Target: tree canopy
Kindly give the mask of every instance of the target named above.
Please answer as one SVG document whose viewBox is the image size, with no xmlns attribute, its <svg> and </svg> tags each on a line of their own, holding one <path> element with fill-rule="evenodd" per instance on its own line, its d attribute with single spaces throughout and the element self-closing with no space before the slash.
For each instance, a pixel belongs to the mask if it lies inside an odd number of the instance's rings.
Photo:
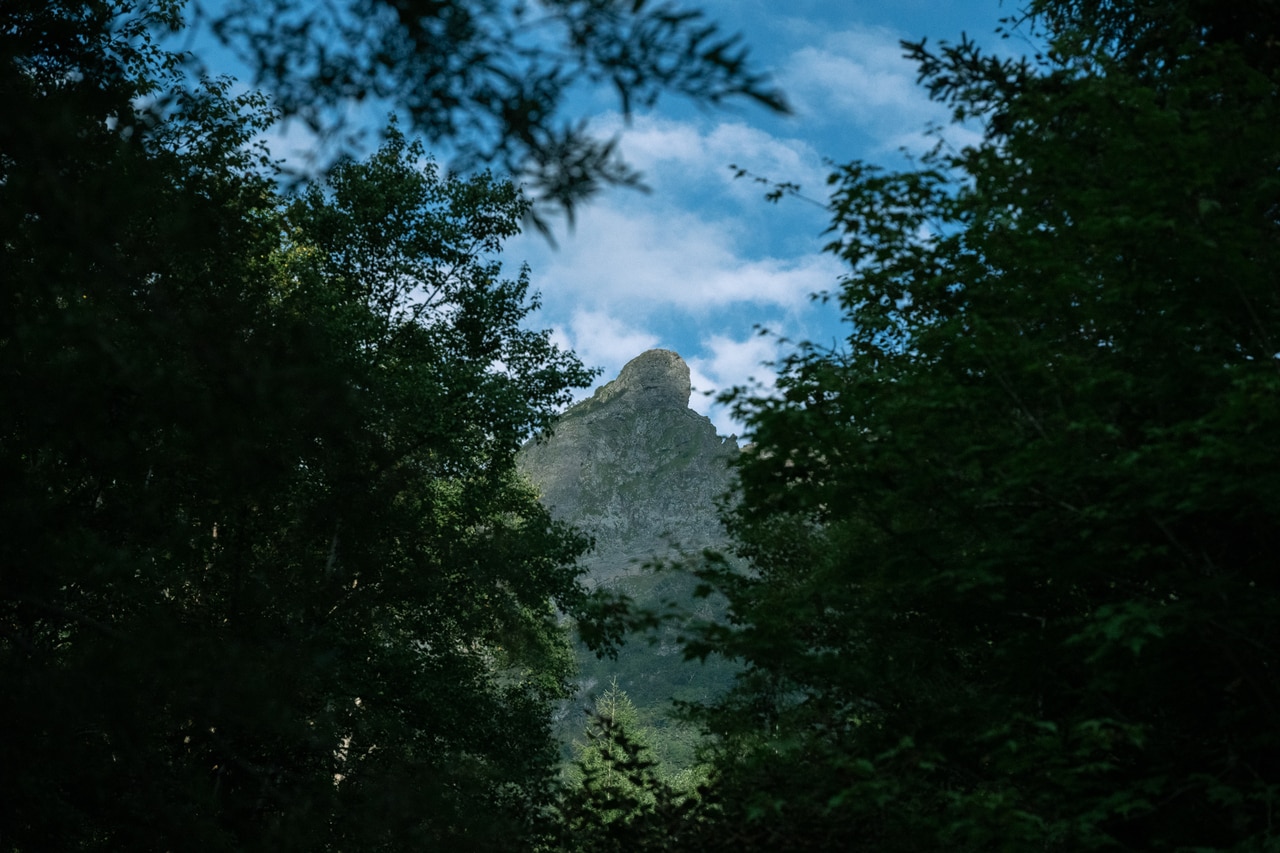
<svg viewBox="0 0 1280 853">
<path fill-rule="evenodd" d="M 913 171 L 889 172 L 852 162 L 832 175 L 832 250 L 849 267 L 827 299 L 850 323 L 843 347 L 805 346 L 782 364 L 777 396 L 735 396 L 752 436 L 725 519 L 750 570 L 710 556 L 700 579 L 729 603 L 727 621 L 691 631 L 688 655 L 719 654 L 743 666 L 728 697 L 694 712 L 712 736 L 705 785 L 680 791 L 655 773 L 616 693 L 595 720 L 581 787 L 561 795 L 548 719 L 570 671 L 559 615 L 581 615 L 597 640 L 652 619 L 604 599 L 593 609 L 573 566 L 587 540 L 552 520 L 514 470 L 514 453 L 592 373 L 526 322 L 537 302 L 527 269 L 504 273 L 498 255 L 533 203 L 501 175 L 446 175 L 392 122 L 378 151 L 285 194 L 256 138 L 274 119 L 266 96 L 190 76 L 190 58 L 164 51 L 158 34 L 183 28 L 182 4 L 15 0 L 0 9 L 0 221 L 0 683 L 4 683 L 0 837 L 7 850 L 192 850 L 457 849 L 1270 850 L 1280 781 L 1277 558 L 1280 523 L 1280 308 L 1273 277 L 1280 250 L 1277 7 L 1184 0 L 1032 0 L 1022 21 L 1043 54 L 1012 59 L 969 43 L 907 46 L 929 91 L 983 133 L 963 151 L 940 146 Z M 611 80 L 627 108 L 671 89 L 711 101 L 737 94 L 776 104 L 735 48 L 693 14 L 643 2 L 354 2 L 302 8 L 274 2 L 223 6 L 215 33 L 242 49 L 285 110 L 303 116 L 354 99 L 405 96 L 411 127 L 467 156 L 540 177 L 539 194 L 568 207 L 599 183 L 626 179 L 608 147 L 554 111 L 573 85 Z"/>
<path fill-rule="evenodd" d="M 0 13 L 0 103 L 11 118 L 0 129 L 0 663 L 5 729 L 0 836 L 6 849 L 378 849 L 439 844 L 454 849 L 507 849 L 529 836 L 550 799 L 557 752 L 548 734 L 550 703 L 564 694 L 571 661 L 559 619 L 581 613 L 586 599 L 574 561 L 587 540 L 552 521 L 514 471 L 514 454 L 593 373 L 524 322 L 537 303 L 526 269 L 504 274 L 497 254 L 524 219 L 531 202 L 508 181 L 486 173 L 447 177 L 393 125 L 382 148 L 365 161 L 344 162 L 292 196 L 277 187 L 272 160 L 253 140 L 275 119 L 264 98 L 223 79 L 189 81 L 184 58 L 159 48 L 156 33 L 181 25 L 180 4 L 48 3 L 8 3 Z"/>
<path fill-rule="evenodd" d="M 832 245 L 849 270 L 830 298 L 848 318 L 850 336 L 840 349 L 804 348 L 783 364 L 777 397 L 736 397 L 754 444 L 739 468 L 744 497 L 727 519 L 754 571 L 743 576 L 711 565 L 703 575 L 731 599 L 731 624 L 705 633 L 688 651 L 724 654 L 748 666 L 733 694 L 704 714 L 719 735 L 720 801 L 741 831 L 735 843 L 760 849 L 975 850 L 1271 850 L 1280 771 L 1274 716 L 1280 696 L 1280 601 L 1274 567 L 1280 552 L 1280 473 L 1274 438 L 1280 426 L 1280 303 L 1273 282 L 1280 254 L 1277 17 L 1274 4 L 1032 2 L 1025 20 L 1044 54 L 1017 60 L 982 52 L 975 44 L 907 45 L 930 92 L 984 132 L 981 143 L 958 151 L 941 146 L 915 170 L 895 173 L 852 162 L 832 175 Z"/>
<path fill-rule="evenodd" d="M 3 838 L 16 849 L 377 849 L 417 842 L 494 849 L 530 830 L 557 755 L 547 735 L 548 703 L 563 694 L 570 660 L 554 608 L 576 613 L 583 596 L 573 561 L 585 541 L 553 523 L 513 471 L 513 452 L 590 373 L 522 322 L 530 309 L 527 273 L 504 279 L 494 253 L 519 224 L 526 203 L 511 185 L 488 177 L 443 179 L 396 133 L 369 162 L 343 164 L 324 184 L 291 201 L 240 162 L 251 125 L 217 87 L 151 132 L 142 150 L 107 139 L 64 160 L 110 204 L 84 252 L 65 251 L 80 208 L 35 207 L 22 191 L 25 163 L 11 161 L 5 210 L 35 209 L 7 234 L 4 351 L 3 644 L 6 720 Z"/>
</svg>

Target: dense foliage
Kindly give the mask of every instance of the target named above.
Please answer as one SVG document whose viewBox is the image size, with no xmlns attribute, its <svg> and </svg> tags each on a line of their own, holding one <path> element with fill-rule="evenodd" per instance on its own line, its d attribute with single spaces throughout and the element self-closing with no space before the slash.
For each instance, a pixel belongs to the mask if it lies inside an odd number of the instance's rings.
<svg viewBox="0 0 1280 853">
<path fill-rule="evenodd" d="M 508 182 L 483 174 L 447 178 L 392 126 L 382 148 L 365 162 L 345 162 L 293 197 L 277 190 L 274 165 L 252 141 L 275 119 L 262 95 L 237 95 L 230 80 L 190 80 L 190 58 L 162 51 L 157 39 L 182 27 L 181 4 L 18 0 L 0 15 L 0 335 L 0 682 L 4 683 L 0 844 L 5 850 L 104 849 L 509 849 L 527 839 L 555 792 L 549 703 L 563 695 L 572 660 L 558 620 L 585 606 L 574 563 L 586 540 L 552 521 L 514 471 L 514 453 L 592 374 L 523 322 L 534 307 L 527 270 L 505 279 L 496 254 L 527 217 L 530 202 Z M 453 76 L 472 100 L 446 112 L 502 110 Z M 741 64 L 725 67 L 720 84 L 753 87 Z M 455 130 L 444 117 L 414 117 L 438 138 Z M 639 70 L 647 98 L 672 80 L 648 81 Z"/>
<path fill-rule="evenodd" d="M 1018 61 L 982 53 L 974 45 L 908 46 L 930 91 L 984 131 L 982 143 L 958 152 L 941 147 L 916 171 L 889 174 L 855 162 L 833 175 L 833 250 L 850 265 L 834 299 L 851 323 L 845 348 L 806 348 L 784 365 L 777 399 L 739 399 L 755 444 L 740 470 L 745 498 L 728 519 L 754 573 L 705 572 L 731 599 L 734 624 L 705 635 L 690 651 L 723 653 L 749 666 L 733 695 L 706 715 L 723 738 L 721 799 L 756 849 L 981 850 L 1265 850 L 1279 841 L 1272 817 L 1280 799 L 1280 590 L 1275 569 L 1280 553 L 1280 302 L 1274 280 L 1280 257 L 1280 68 L 1275 47 L 1280 23 L 1274 4 L 1046 2 L 1030 4 L 1045 55 Z"/>
<path fill-rule="evenodd" d="M 526 204 L 511 186 L 485 177 L 444 180 L 396 135 L 366 164 L 346 164 L 295 202 L 279 198 L 243 147 L 257 126 L 253 103 L 237 103 L 215 84 L 127 139 L 88 115 L 70 140 L 57 125 L 29 143 L 38 154 L 66 145 L 50 174 L 8 147 L 3 209 L 28 212 L 6 227 L 2 498 L 3 632 L 0 660 L 6 712 L 3 838 L 11 849 L 366 849 L 429 842 L 496 848 L 529 829 L 557 757 L 546 731 L 549 702 L 562 694 L 569 660 L 553 606 L 573 613 L 581 597 L 572 560 L 584 542 L 552 522 L 514 473 L 513 452 L 590 373 L 520 322 L 530 309 L 526 276 L 504 280 L 493 254 L 518 225 Z M 62 97 L 58 85 L 28 80 L 42 100 Z"/>
<path fill-rule="evenodd" d="M 273 119 L 262 97 L 185 77 L 189 62 L 154 47 L 155 33 L 181 28 L 180 5 L 17 1 L 0 6 L 0 255 L 0 708 L 3 718 L 0 843 L 6 850 L 478 849 L 1271 850 L 1280 785 L 1277 561 L 1280 531 L 1280 304 L 1273 281 L 1280 248 L 1280 15 L 1273 4 L 1032 0 L 1025 22 L 1045 55 L 1013 61 L 963 44 L 910 47 L 928 89 L 983 132 L 981 143 L 894 174 L 853 162 L 833 176 L 833 245 L 850 270 L 831 297 L 851 323 L 843 349 L 805 348 L 783 365 L 778 397 L 738 399 L 754 440 L 728 522 L 750 571 L 710 560 L 700 576 L 730 602 L 728 622 L 701 630 L 687 650 L 740 663 L 735 690 L 700 715 L 715 740 L 706 785 L 679 787 L 660 777 L 618 690 L 592 716 L 576 789 L 558 792 L 548 714 L 571 666 L 556 613 L 590 613 L 572 563 L 586 542 L 552 521 L 514 474 L 513 452 L 590 373 L 523 322 L 535 303 L 525 270 L 505 279 L 495 256 L 530 210 L 522 194 L 489 174 L 446 178 L 393 124 L 380 151 L 286 197 L 253 139 Z M 244 47 L 287 108 L 400 91 L 405 74 L 439 84 L 408 110 L 429 136 L 547 177 L 542 192 L 566 205 L 612 174 L 607 145 L 552 132 L 551 110 L 574 80 L 613 79 L 625 103 L 671 87 L 709 100 L 735 93 L 769 100 L 734 52 L 691 16 L 643 3 L 544 3 L 576 63 L 561 76 L 518 75 L 482 48 L 521 23 L 491 3 L 371 3 L 331 8 L 372 12 L 366 41 L 328 65 L 314 22 L 285 31 L 318 49 L 291 65 L 263 38 L 289 4 L 229 5 L 219 33 Z M 629 617 L 605 600 L 587 634 L 610 638 Z M 533 38 L 511 60 L 545 72 L 545 41 Z M 438 44 L 468 45 L 454 68 Z"/>
<path fill-rule="evenodd" d="M 614 678 L 588 712 L 586 729 L 573 745 L 575 757 L 568 773 L 571 783 L 559 798 L 546 840 L 546 849 L 569 853 L 607 853 L 642 850 L 699 849 L 686 843 L 679 828 L 709 826 L 703 796 L 707 791 L 703 773 L 687 770 L 675 775 L 665 772 L 653 749 L 665 735 L 641 722 L 641 714 Z"/>
</svg>

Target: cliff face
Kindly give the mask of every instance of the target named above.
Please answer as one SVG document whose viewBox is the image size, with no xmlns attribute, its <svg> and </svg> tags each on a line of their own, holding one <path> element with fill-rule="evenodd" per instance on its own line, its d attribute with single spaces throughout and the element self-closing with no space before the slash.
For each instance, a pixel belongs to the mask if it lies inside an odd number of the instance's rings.
<svg viewBox="0 0 1280 853">
<path fill-rule="evenodd" d="M 637 572 L 645 560 L 724 544 L 724 535 L 716 515 L 716 500 L 728 490 L 731 480 L 728 464 L 738 451 L 736 440 L 718 436 L 710 420 L 687 408 L 691 393 L 689 368 L 675 352 L 653 349 L 628 362 L 618 377 L 563 414 L 550 438 L 528 444 L 520 453 L 520 467 L 540 489 L 544 503 L 560 518 L 573 523 L 595 536 L 597 549 L 585 559 L 592 581 L 600 583 Z"/>
<path fill-rule="evenodd" d="M 719 438 L 711 421 L 687 408 L 691 393 L 689 368 L 675 352 L 653 349 L 628 362 L 617 378 L 562 415 L 550 437 L 527 444 L 520 453 L 519 466 L 540 490 L 542 500 L 556 516 L 594 535 L 597 548 L 583 558 L 589 584 L 604 584 L 631 597 L 637 605 L 664 609 L 673 604 L 681 615 L 647 639 L 628 642 L 615 660 L 601 660 L 582 647 L 578 653 L 580 695 L 576 703 L 565 703 L 555 723 L 563 744 L 581 737 L 581 707 L 592 705 L 592 695 L 616 679 L 649 723 L 660 727 L 661 737 L 654 737 L 656 756 L 670 772 L 693 766 L 698 742 L 696 731 L 670 717 L 671 699 L 703 703 L 726 690 L 737 670 L 726 661 L 683 661 L 678 636 L 688 624 L 721 617 L 723 604 L 693 595 L 697 579 L 676 566 L 657 573 L 643 571 L 644 563 L 660 559 L 678 564 L 681 552 L 697 555 L 705 548 L 725 549 L 729 543 L 718 521 L 716 503 L 732 486 L 729 464 L 739 451 L 735 438 Z"/>
</svg>

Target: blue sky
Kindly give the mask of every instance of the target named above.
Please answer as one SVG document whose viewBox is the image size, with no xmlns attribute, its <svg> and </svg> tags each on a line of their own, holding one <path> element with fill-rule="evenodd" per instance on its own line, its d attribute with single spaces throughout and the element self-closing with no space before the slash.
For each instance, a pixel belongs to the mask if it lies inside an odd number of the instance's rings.
<svg viewBox="0 0 1280 853">
<path fill-rule="evenodd" d="M 746 106 L 712 112 L 671 100 L 625 124 L 606 107 L 592 115 L 592 125 L 620 136 L 623 155 L 643 171 L 652 193 L 613 191 L 586 206 L 573 233 L 560 234 L 557 250 L 530 234 L 511 245 L 510 254 L 528 259 L 545 304 L 539 319 L 589 364 L 605 368 L 602 380 L 614 377 L 625 362 L 651 346 L 677 350 L 690 365 L 695 391 L 692 406 L 712 418 L 723 435 L 742 430 L 704 394 L 755 379 L 768 383 L 770 371 L 759 364 L 777 356 L 777 339 L 754 333 L 758 325 L 787 338 L 830 342 L 842 333 L 835 307 L 811 304 L 809 294 L 834 287 L 843 269 L 821 250 L 828 218 L 824 208 L 792 198 L 770 205 L 758 183 L 732 178 L 731 163 L 772 179 L 800 184 L 805 195 L 824 202 L 828 163 L 858 159 L 893 167 L 905 164 L 901 149 L 920 153 L 932 143 L 922 133 L 930 123 L 947 124 L 947 110 L 927 99 L 898 43 L 904 38 L 957 41 L 963 31 L 980 43 L 1003 49 L 994 30 L 1016 7 L 998 0 L 895 0 L 891 2 L 839 2 L 835 0 L 704 0 L 701 7 L 730 30 L 741 32 L 759 66 L 769 71 L 793 104 L 794 115 L 780 118 Z M 955 145 L 967 141 L 963 128 L 947 132 Z"/>
<path fill-rule="evenodd" d="M 686 0 L 731 32 L 741 33 L 758 69 L 768 72 L 793 105 L 792 116 L 776 116 L 744 103 L 713 111 L 672 97 L 624 124 L 610 92 L 586 93 L 565 112 L 587 118 L 599 134 L 618 135 L 623 156 L 642 171 L 651 192 L 611 190 L 583 206 L 573 231 L 558 228 L 556 249 L 534 232 L 510 242 L 504 257 L 513 271 L 526 260 L 544 305 L 532 323 L 552 330 L 556 340 L 602 371 L 600 382 L 613 378 L 627 361 L 652 346 L 676 350 L 690 365 L 695 392 L 690 405 L 711 417 L 722 434 L 743 432 L 711 398 L 715 391 L 755 379 L 769 385 L 770 370 L 760 364 L 778 356 L 780 337 L 832 342 L 843 333 L 835 307 L 812 304 L 810 294 L 835 287 L 843 270 L 839 263 L 821 251 L 828 217 L 822 205 L 791 198 L 770 205 L 760 184 L 733 178 L 731 164 L 776 181 L 799 184 L 806 196 L 825 204 L 828 164 L 862 160 L 892 168 L 906 164 L 902 151 L 921 153 L 933 143 L 923 133 L 930 124 L 947 125 L 947 109 L 931 102 L 916 82 L 916 68 L 902 57 L 901 40 L 957 41 L 962 33 L 1001 52 L 1026 46 L 1001 42 L 995 32 L 1000 19 L 1017 11 L 1016 0 Z M 302 137 L 296 125 L 282 133 L 272 151 L 285 157 Z M 973 137 L 961 127 L 946 132 L 956 146 Z M 756 327 L 768 328 L 774 335 L 760 336 Z"/>
</svg>

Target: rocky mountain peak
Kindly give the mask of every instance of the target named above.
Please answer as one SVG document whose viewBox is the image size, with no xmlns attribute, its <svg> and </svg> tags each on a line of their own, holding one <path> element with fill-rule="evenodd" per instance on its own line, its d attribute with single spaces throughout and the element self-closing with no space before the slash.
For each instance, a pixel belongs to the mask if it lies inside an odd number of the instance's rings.
<svg viewBox="0 0 1280 853">
<path fill-rule="evenodd" d="M 593 398 L 598 402 L 607 402 L 613 400 L 625 401 L 637 407 L 672 407 L 680 409 L 687 409 L 691 395 L 690 369 L 677 353 L 664 349 L 652 349 L 636 357 L 626 364 L 617 378 L 598 389 Z"/>
<path fill-rule="evenodd" d="M 709 419 L 688 408 L 691 392 L 689 367 L 678 354 L 669 350 L 654 349 L 637 356 L 624 367 L 619 376 L 561 415 L 550 436 L 530 443 L 520 452 L 519 466 L 539 490 L 542 499 L 556 516 L 579 526 L 595 538 L 596 549 L 585 561 L 595 582 L 636 572 L 644 560 L 720 544 L 724 539 L 715 504 L 731 487 L 730 463 L 738 451 L 735 439 L 719 437 Z"/>
<path fill-rule="evenodd" d="M 736 670 L 731 662 L 685 662 L 677 639 L 691 621 L 719 617 L 723 604 L 694 594 L 700 581 L 687 570 L 700 564 L 704 548 L 727 552 L 729 545 L 717 511 L 720 500 L 732 494 L 737 440 L 719 435 L 710 419 L 687 407 L 691 398 L 690 369 L 676 352 L 656 348 L 631 359 L 616 378 L 562 414 L 550 433 L 524 445 L 516 460 L 554 517 L 577 526 L 593 538 L 595 548 L 581 559 L 586 585 L 607 587 L 631 598 L 640 608 L 683 609 L 683 615 L 649 638 L 653 643 L 630 643 L 615 660 L 602 661 L 584 648 L 579 650 L 580 684 L 587 695 L 615 677 L 636 705 L 674 731 L 681 725 L 668 717 L 671 698 L 704 703 L 727 688 Z M 565 740 L 579 737 L 581 714 L 572 714 L 567 703 L 558 717 Z M 660 755 L 661 760 L 689 764 L 688 741 L 683 734 L 670 740 L 685 752 Z M 646 564 L 664 564 L 663 572 L 647 571 Z"/>
</svg>

